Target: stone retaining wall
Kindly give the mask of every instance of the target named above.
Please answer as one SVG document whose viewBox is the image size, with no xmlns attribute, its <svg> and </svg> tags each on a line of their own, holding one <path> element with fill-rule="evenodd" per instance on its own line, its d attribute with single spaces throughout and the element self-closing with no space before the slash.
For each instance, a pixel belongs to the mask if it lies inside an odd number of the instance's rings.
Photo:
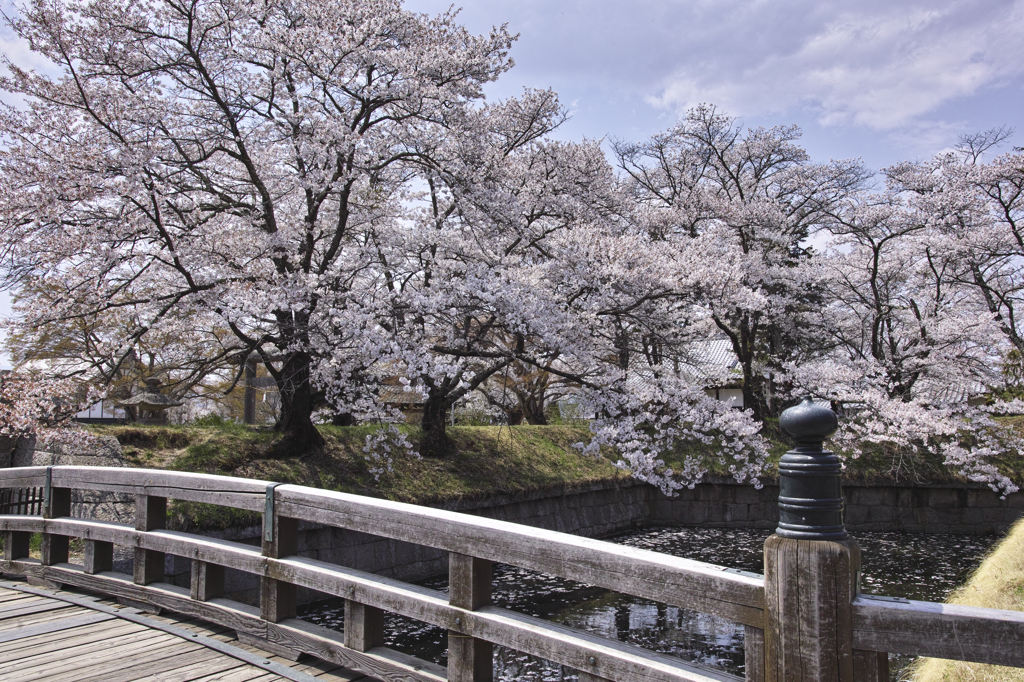
<svg viewBox="0 0 1024 682">
<path fill-rule="evenodd" d="M 938 533 L 989 534 L 1006 532 L 1013 523 L 1024 515 L 1024 493 L 1014 493 L 1003 498 L 988 488 L 921 487 L 892 485 L 872 485 L 844 484 L 845 524 L 848 531 L 884 531 Z M 649 522 L 661 524 L 702 525 L 719 527 L 772 529 L 778 522 L 778 486 L 767 485 L 760 489 L 728 482 L 701 484 L 691 490 L 682 490 L 676 498 L 667 498 L 652 489 Z"/>
</svg>

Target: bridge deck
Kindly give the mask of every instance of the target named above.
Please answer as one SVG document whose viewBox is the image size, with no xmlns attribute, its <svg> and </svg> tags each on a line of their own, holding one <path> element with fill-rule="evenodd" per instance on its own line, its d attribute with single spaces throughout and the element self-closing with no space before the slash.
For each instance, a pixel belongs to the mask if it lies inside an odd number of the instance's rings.
<svg viewBox="0 0 1024 682">
<path fill-rule="evenodd" d="M 50 682 L 123 682 L 146 680 L 165 682 L 286 682 L 380 682 L 335 664 L 308 659 L 296 663 L 236 641 L 233 630 L 176 614 L 154 615 L 123 606 L 112 600 L 69 591 L 56 592 L 18 582 L 0 581 L 0 682 L 43 680 Z"/>
</svg>

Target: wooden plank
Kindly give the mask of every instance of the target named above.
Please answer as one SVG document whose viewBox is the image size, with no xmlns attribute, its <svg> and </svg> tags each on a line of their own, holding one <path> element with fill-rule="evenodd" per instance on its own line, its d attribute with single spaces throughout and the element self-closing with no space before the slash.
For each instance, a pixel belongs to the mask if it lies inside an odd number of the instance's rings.
<svg viewBox="0 0 1024 682">
<path fill-rule="evenodd" d="M 33 595 L 20 592 L 6 591 L 6 593 L 0 595 L 0 608 L 2 608 L 6 605 L 18 601 L 24 602 L 37 601 L 44 598 Z"/>
<path fill-rule="evenodd" d="M 13 619 L 0 621 L 0 632 L 4 632 L 22 627 L 26 627 L 43 623 L 57 621 L 69 616 L 67 610 L 54 610 Z"/>
<path fill-rule="evenodd" d="M 728 572 L 725 568 L 639 549 L 511 523 L 401 503 L 291 485 L 277 487 L 279 513 L 294 518 L 401 540 L 522 567 L 717 616 L 747 625 L 763 627 L 763 580 Z"/>
<path fill-rule="evenodd" d="M 77 637 L 83 633 L 104 632 L 113 635 L 127 624 L 113 615 L 83 610 L 73 615 L 41 623 L 28 624 L 24 627 L 5 631 L 0 636 L 0 641 L 6 642 L 5 651 Z M 91 625 L 87 628 L 79 629 L 84 625 Z"/>
<path fill-rule="evenodd" d="M 449 603 L 457 608 L 475 610 L 491 603 L 492 588 L 492 563 L 486 560 L 452 552 L 449 557 Z M 448 682 L 493 682 L 493 643 L 461 633 L 461 621 L 457 616 L 455 624 L 457 628 L 448 632 Z"/>
<path fill-rule="evenodd" d="M 763 630 L 749 626 L 744 627 L 744 648 L 745 682 L 765 682 L 765 639 Z"/>
<path fill-rule="evenodd" d="M 122 619 L 170 634 L 189 642 L 207 647 L 295 682 L 314 682 L 316 678 L 294 670 L 285 665 L 274 661 L 275 657 L 268 657 L 263 650 L 254 655 L 213 638 L 203 636 L 131 611 L 119 610 L 91 599 L 65 593 L 57 593 L 52 598 L 76 604 L 85 604 L 89 607 L 115 615 Z M 127 585 L 137 592 L 148 593 L 153 597 L 168 600 L 180 607 L 198 606 L 189 597 L 184 589 L 164 584 L 146 587 L 135 586 L 128 577 L 123 575 L 110 581 Z M 261 628 L 267 625 L 255 615 L 256 609 L 225 600 L 219 599 L 207 604 L 197 604 L 204 610 L 214 609 L 236 618 L 239 614 L 238 606 Z M 104 580 L 105 576 L 85 576 L 88 581 Z M 30 588 L 18 588 L 35 593 L 39 592 Z M 69 572 L 58 566 L 56 569 L 43 569 Z"/>
<path fill-rule="evenodd" d="M 179 661 L 174 663 L 174 667 L 160 669 L 159 666 L 149 667 L 142 676 L 135 672 L 129 680 L 158 680 L 162 682 L 190 682 L 195 679 L 213 674 L 218 675 L 218 679 L 223 679 L 223 675 L 231 671 L 242 669 L 250 671 L 253 675 L 265 672 L 242 664 L 236 660 L 222 656 L 212 655 L 203 660 L 192 660 L 187 663 Z"/>
<path fill-rule="evenodd" d="M 286 581 L 280 581 L 267 575 L 262 575 L 260 583 L 260 617 L 269 622 L 278 622 L 282 620 L 296 617 L 297 595 L 296 586 Z M 297 554 L 298 520 L 280 516 L 274 513 L 273 522 L 273 537 L 269 541 L 264 538 L 262 545 L 262 553 L 264 557 L 279 558 Z"/>
<path fill-rule="evenodd" d="M 147 658 L 141 660 L 133 654 L 123 666 L 118 667 L 105 664 L 103 670 L 94 675 L 88 675 L 76 679 L 75 682 L 130 682 L 148 674 L 160 675 L 162 679 L 173 678 L 173 670 L 199 665 L 214 668 L 227 669 L 238 666 L 238 661 L 228 659 L 214 651 L 182 642 L 174 649 L 158 653 L 154 652 Z"/>
<path fill-rule="evenodd" d="M 36 677 L 31 673 L 24 677 L 25 682 L 35 679 L 44 679 L 48 682 L 84 682 L 102 679 L 107 680 L 112 679 L 118 671 L 137 666 L 141 667 L 193 649 L 191 645 L 176 638 L 164 636 L 161 640 L 140 642 L 131 646 L 130 655 L 112 659 L 109 655 L 101 655 L 83 659 L 69 665 L 62 665 L 55 671 Z M 91 671 L 101 671 L 94 675 L 83 675 L 83 670 Z"/>
<path fill-rule="evenodd" d="M 144 494 L 137 494 L 136 498 L 135 511 L 135 530 L 143 532 L 165 529 L 166 525 L 167 498 Z M 165 552 L 139 546 L 134 549 L 134 582 L 140 586 L 163 581 L 165 565 Z"/>
<path fill-rule="evenodd" d="M 193 678 L 192 682 L 275 682 L 282 681 L 286 679 L 266 672 L 256 668 L 246 666 L 233 671 Z M 152 678 L 154 682 L 159 682 L 159 678 Z"/>
<path fill-rule="evenodd" d="M 0 610 L 0 620 L 5 620 L 36 613 L 66 609 L 67 605 L 62 603 L 43 600 L 44 601 L 35 602 L 28 604 L 14 606 Z"/>
<path fill-rule="evenodd" d="M 889 600 L 861 594 L 853 603 L 853 644 L 856 649 L 933 657 L 1009 666 L 1024 667 L 1024 612 L 905 600 Z"/>
<path fill-rule="evenodd" d="M 69 555 L 69 538 L 63 535 L 44 532 L 42 536 L 41 549 L 41 560 L 43 565 L 53 565 L 67 562 Z M 71 489 L 53 486 L 50 491 L 48 507 L 44 510 L 44 519 L 51 519 L 70 516 L 71 504 Z"/>
<path fill-rule="evenodd" d="M 39 516 L 0 515 L 0 530 L 7 531 L 22 531 L 28 533 L 44 532 L 45 527 L 45 520 Z"/>
<path fill-rule="evenodd" d="M 78 628 L 74 630 L 55 633 L 64 636 L 56 637 L 44 634 L 8 643 L 0 657 L 0 662 L 8 664 L 38 656 L 48 656 L 54 660 L 59 660 L 64 656 L 78 656 L 84 651 L 101 650 L 115 647 L 127 642 L 136 642 L 163 635 L 159 632 L 149 631 L 135 624 L 120 622 L 111 627 L 101 628 Z M 81 650 L 75 649 L 82 646 Z"/>
<path fill-rule="evenodd" d="M 63 641 L 56 651 L 52 645 L 47 645 L 45 650 L 11 660 L 4 661 L 4 668 L 10 673 L 23 672 L 26 677 L 31 677 L 31 670 L 48 670 L 50 675 L 57 676 L 63 669 L 80 675 L 82 662 L 87 659 L 100 660 L 109 657 L 109 652 L 120 646 L 130 646 L 133 653 L 146 651 L 154 647 L 161 647 L 174 643 L 170 637 L 160 632 L 147 631 L 142 627 L 135 632 L 129 632 L 108 638 L 92 639 L 83 637 L 78 640 Z"/>
<path fill-rule="evenodd" d="M 105 622 L 116 621 L 116 617 L 100 613 L 85 613 L 74 617 L 61 619 L 57 621 L 18 628 L 14 631 L 0 632 L 0 644 L 6 644 L 10 647 L 10 642 L 17 640 L 26 640 L 39 636 L 51 636 L 55 633 L 60 631 L 78 628 L 89 624 L 95 630 L 97 625 Z"/>
<path fill-rule="evenodd" d="M 16 467 L 0 469 L 0 487 L 5 488 L 33 488 L 45 486 L 46 467 L 42 466 L 34 467 Z"/>
<path fill-rule="evenodd" d="M 311 675 L 321 680 L 332 680 L 338 682 L 352 682 L 356 680 L 365 679 L 363 674 L 329 661 L 314 660 L 308 663 L 298 665 L 294 669 Z"/>
<path fill-rule="evenodd" d="M 889 682 L 888 654 L 884 652 L 874 652 L 859 650 L 854 650 L 854 679 L 858 682 Z"/>
<path fill-rule="evenodd" d="M 204 502 L 254 511 L 262 511 L 266 486 L 271 482 L 206 474 L 112 467 L 59 466 L 52 469 L 53 484 L 70 488 L 96 490 Z"/>
<path fill-rule="evenodd" d="M 5 531 L 5 537 L 4 552 L 3 556 L 5 560 L 9 561 L 28 557 L 30 552 L 30 540 L 31 536 L 29 532 L 9 531 Z"/>
</svg>

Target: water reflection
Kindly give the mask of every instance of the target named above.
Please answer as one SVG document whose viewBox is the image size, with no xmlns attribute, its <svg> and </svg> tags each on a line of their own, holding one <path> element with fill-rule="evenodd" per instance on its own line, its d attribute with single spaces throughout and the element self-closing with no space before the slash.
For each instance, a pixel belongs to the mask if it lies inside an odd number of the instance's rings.
<svg viewBox="0 0 1024 682">
<path fill-rule="evenodd" d="M 495 566 L 493 604 L 669 655 L 695 664 L 743 677 L 743 627 L 717 618 L 506 565 Z M 864 592 L 940 602 L 974 568 L 997 537 L 943 534 L 865 533 L 855 534 L 863 550 L 862 584 Z M 770 531 L 675 527 L 649 529 L 617 536 L 610 541 L 757 573 L 763 572 L 762 546 Z M 386 646 L 446 665 L 447 631 L 399 616 L 386 616 Z M 511 650 L 496 646 L 495 675 L 498 680 L 534 682 L 559 682 L 577 679 L 575 671 Z M 341 631 L 343 624 L 343 601 L 331 600 L 307 606 L 301 618 Z M 419 582 L 425 587 L 447 592 L 447 576 Z M 894 676 L 909 660 L 891 660 Z"/>
</svg>

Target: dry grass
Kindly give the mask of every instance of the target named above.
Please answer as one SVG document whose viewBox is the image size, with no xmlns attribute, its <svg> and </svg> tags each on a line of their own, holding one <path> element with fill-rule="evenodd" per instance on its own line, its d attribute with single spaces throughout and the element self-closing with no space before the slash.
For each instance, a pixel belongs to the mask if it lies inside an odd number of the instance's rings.
<svg viewBox="0 0 1024 682">
<path fill-rule="evenodd" d="M 966 584 L 950 595 L 946 602 L 956 604 L 1010 610 L 1024 611 L 1024 518 L 1013 526 L 1005 539 L 989 554 Z M 912 666 L 912 681 L 917 682 L 1024 682 L 1024 669 L 940 659 L 922 658 Z"/>
</svg>

